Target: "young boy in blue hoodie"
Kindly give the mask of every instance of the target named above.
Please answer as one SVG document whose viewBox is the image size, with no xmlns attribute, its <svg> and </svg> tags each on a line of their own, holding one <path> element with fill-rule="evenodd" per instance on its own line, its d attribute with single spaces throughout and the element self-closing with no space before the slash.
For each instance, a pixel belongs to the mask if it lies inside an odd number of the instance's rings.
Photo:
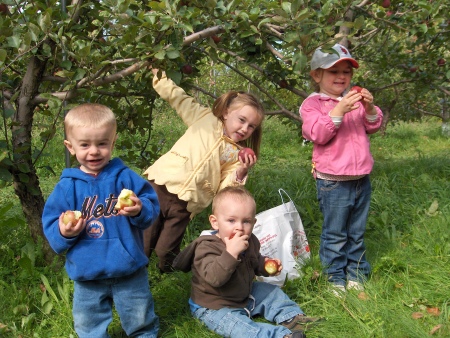
<svg viewBox="0 0 450 338">
<path fill-rule="evenodd" d="M 65 267 L 69 276 L 74 282 L 73 312 L 75 329 L 79 337 L 108 337 L 107 329 L 112 320 L 112 305 L 113 301 L 120 318 L 122 326 L 128 336 L 156 338 L 159 330 L 159 320 L 154 311 L 154 302 L 150 291 L 146 266 L 149 262 L 143 248 L 143 230 L 149 227 L 159 214 L 159 205 L 156 193 L 147 181 L 129 168 L 118 158 L 111 159 L 116 137 L 116 120 L 112 111 L 107 107 L 100 104 L 85 103 L 72 109 L 67 113 L 64 122 L 66 134 L 65 146 L 80 164 L 79 168 L 71 168 L 63 170 L 60 180 L 46 202 L 42 218 L 44 233 L 54 251 L 59 254 L 66 253 Z M 137 195 L 130 198 L 135 204 L 118 210 L 114 208 L 117 203 L 119 193 L 125 188 L 131 190 Z M 80 210 L 83 216 L 78 221 L 64 224 L 63 217 L 66 210 Z"/>
</svg>

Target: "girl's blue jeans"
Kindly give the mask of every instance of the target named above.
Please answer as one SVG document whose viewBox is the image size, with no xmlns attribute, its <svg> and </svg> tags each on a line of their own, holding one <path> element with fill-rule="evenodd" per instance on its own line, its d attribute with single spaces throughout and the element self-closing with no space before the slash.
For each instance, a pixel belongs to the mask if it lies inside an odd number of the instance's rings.
<svg viewBox="0 0 450 338">
<path fill-rule="evenodd" d="M 346 181 L 334 181 L 317 179 L 316 182 L 319 205 L 324 218 L 321 237 L 319 254 L 325 272 L 332 283 L 345 286 L 347 280 L 362 282 L 366 280 L 370 272 L 370 266 L 366 259 L 366 250 L 364 242 L 364 237 L 370 204 L 371 194 L 371 185 L 369 175 L 358 180 Z"/>
<path fill-rule="evenodd" d="M 112 307 L 113 301 L 120 318 L 122 327 L 129 337 L 156 338 L 159 330 L 159 320 L 154 311 L 154 304 L 152 295 L 149 286 L 147 269 L 143 267 L 131 275 L 122 277 L 91 281 L 74 281 L 73 314 L 74 318 L 75 330 L 80 338 L 100 338 L 109 337 L 107 329 L 112 320 Z"/>
<path fill-rule="evenodd" d="M 200 320 L 210 329 L 223 337 L 240 338 L 281 338 L 291 333 L 291 331 L 283 326 L 277 326 L 267 323 L 253 321 L 251 317 L 259 315 L 271 322 L 280 323 L 290 319 L 298 314 L 304 314 L 299 306 L 288 297 L 279 287 L 263 282 L 254 282 L 248 304 L 246 308 L 222 308 L 218 310 L 213 310 L 201 307 L 193 311 L 193 316 Z"/>
</svg>

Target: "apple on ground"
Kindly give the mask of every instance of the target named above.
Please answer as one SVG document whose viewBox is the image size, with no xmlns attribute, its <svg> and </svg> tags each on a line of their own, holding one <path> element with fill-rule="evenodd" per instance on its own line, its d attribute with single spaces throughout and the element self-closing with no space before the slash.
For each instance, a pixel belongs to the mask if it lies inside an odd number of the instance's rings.
<svg viewBox="0 0 450 338">
<path fill-rule="evenodd" d="M 272 259 L 268 259 L 265 263 L 264 267 L 266 271 L 269 275 L 274 275 L 278 272 L 279 266 L 278 262 L 276 260 Z"/>
<path fill-rule="evenodd" d="M 247 155 L 251 156 L 255 156 L 255 155 L 254 151 L 250 148 L 243 148 L 239 151 L 238 156 L 244 163 L 246 161 L 246 157 Z"/>
<path fill-rule="evenodd" d="M 82 214 L 80 211 L 76 210 L 69 210 L 65 212 L 63 216 L 63 222 L 66 226 L 71 221 L 73 226 L 77 224 L 79 219 L 81 218 Z"/>
<path fill-rule="evenodd" d="M 135 206 L 135 202 L 129 198 L 131 197 L 129 196 L 136 196 L 134 192 L 132 190 L 126 189 L 122 189 L 122 190 L 118 197 L 118 200 L 114 208 L 117 210 L 123 209 L 125 207 Z"/>
</svg>

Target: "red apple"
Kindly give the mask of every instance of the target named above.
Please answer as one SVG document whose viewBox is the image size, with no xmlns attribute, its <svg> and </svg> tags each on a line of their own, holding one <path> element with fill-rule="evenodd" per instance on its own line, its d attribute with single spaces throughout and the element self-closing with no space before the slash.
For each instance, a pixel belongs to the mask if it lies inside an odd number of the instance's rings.
<svg viewBox="0 0 450 338">
<path fill-rule="evenodd" d="M 212 35 L 214 36 L 211 36 L 212 40 L 217 44 L 221 42 L 221 37 L 216 35 Z"/>
<path fill-rule="evenodd" d="M 390 7 L 391 3 L 391 1 L 389 0 L 383 0 L 381 6 L 385 8 L 386 8 Z"/>
<path fill-rule="evenodd" d="M 118 210 L 125 208 L 123 207 L 127 207 L 134 206 L 135 204 L 135 202 L 129 198 L 131 197 L 129 196 L 136 196 L 134 192 L 131 190 L 127 189 L 123 189 L 119 195 L 118 198 L 118 200 L 114 208 Z"/>
<path fill-rule="evenodd" d="M 185 74 L 191 74 L 193 71 L 193 69 L 191 65 L 187 64 L 186 64 L 182 66 L 181 71 Z"/>
<path fill-rule="evenodd" d="M 278 84 L 281 88 L 287 88 L 289 84 L 287 80 L 283 79 L 279 81 Z"/>
<path fill-rule="evenodd" d="M 357 93 L 361 93 L 361 92 L 363 88 L 359 86 L 353 86 L 351 89 L 351 91 L 356 91 Z M 360 100 L 362 101 L 363 100 L 362 96 Z"/>
<path fill-rule="evenodd" d="M 446 62 L 446 60 L 442 58 L 440 58 L 437 62 L 438 66 L 444 66 Z"/>
<path fill-rule="evenodd" d="M 418 69 L 419 68 L 415 66 L 411 66 L 413 67 L 410 67 L 409 71 L 413 73 L 417 71 Z"/>
<path fill-rule="evenodd" d="M 359 86 L 353 86 L 351 89 L 351 91 L 356 91 L 357 93 L 361 93 L 361 92 L 363 88 Z"/>
<path fill-rule="evenodd" d="M 255 155 L 254 151 L 250 148 L 243 148 L 239 151 L 238 156 L 241 160 L 245 162 L 246 161 L 246 157 L 247 155 L 251 156 L 255 156 Z"/>
<path fill-rule="evenodd" d="M 273 259 L 270 259 L 266 261 L 264 267 L 266 271 L 269 275 L 274 275 L 278 272 L 279 266 L 278 262 L 277 261 Z"/>
<path fill-rule="evenodd" d="M 9 10 L 7 5 L 3 3 L 0 3 L 0 13 L 4 15 L 8 15 L 9 14 Z"/>
<path fill-rule="evenodd" d="M 63 222 L 66 226 L 69 222 L 72 222 L 72 225 L 75 226 L 82 215 L 80 211 L 76 210 L 72 211 L 73 210 L 69 210 L 65 212 L 63 216 Z"/>
</svg>

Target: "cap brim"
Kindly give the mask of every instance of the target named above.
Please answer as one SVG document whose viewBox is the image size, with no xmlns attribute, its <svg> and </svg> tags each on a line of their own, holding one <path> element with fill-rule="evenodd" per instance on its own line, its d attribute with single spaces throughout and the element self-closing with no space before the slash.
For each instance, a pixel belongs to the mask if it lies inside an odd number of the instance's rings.
<svg viewBox="0 0 450 338">
<path fill-rule="evenodd" d="M 345 61 L 349 61 L 352 65 L 355 68 L 359 68 L 359 65 L 357 61 L 352 58 L 340 58 L 340 59 L 333 62 L 329 64 L 325 65 L 322 67 L 320 68 L 327 69 L 331 67 L 340 62 Z"/>
</svg>

